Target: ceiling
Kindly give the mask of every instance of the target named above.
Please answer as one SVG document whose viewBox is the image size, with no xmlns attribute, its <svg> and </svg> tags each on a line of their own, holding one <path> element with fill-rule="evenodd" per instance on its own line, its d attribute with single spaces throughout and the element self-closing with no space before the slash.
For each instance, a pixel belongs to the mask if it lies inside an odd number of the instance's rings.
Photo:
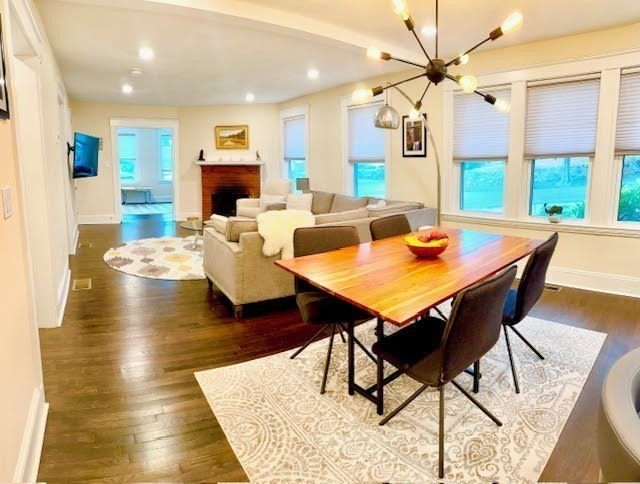
<svg viewBox="0 0 640 484">
<path fill-rule="evenodd" d="M 71 97 L 81 100 L 99 102 L 176 105 L 244 104 L 246 92 L 252 92 L 259 103 L 279 102 L 312 92 L 403 68 L 402 64 L 373 62 L 365 59 L 363 47 L 376 45 L 399 56 L 422 61 L 414 41 L 393 12 L 388 0 L 35 0 Z M 618 0 L 442 0 L 440 8 L 440 55 L 452 56 L 482 39 L 512 11 L 521 10 L 526 21 L 520 30 L 486 47 L 494 48 L 631 23 L 640 21 L 640 0 Z M 407 0 L 418 27 L 434 23 L 433 0 Z M 138 48 L 149 45 L 155 52 L 155 58 L 147 62 L 138 58 Z M 320 77 L 314 81 L 306 78 L 308 68 L 319 69 Z M 132 84 L 134 92 L 127 96 L 120 91 L 123 83 Z M 425 38 L 427 49 L 433 53 L 433 38 Z M 143 69 L 142 75 L 132 76 L 132 68 Z"/>
</svg>

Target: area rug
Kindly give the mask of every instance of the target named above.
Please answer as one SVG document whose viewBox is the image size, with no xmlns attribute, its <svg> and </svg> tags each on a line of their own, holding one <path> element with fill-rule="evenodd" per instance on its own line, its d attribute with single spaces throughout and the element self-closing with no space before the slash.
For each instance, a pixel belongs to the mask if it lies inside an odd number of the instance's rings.
<svg viewBox="0 0 640 484">
<path fill-rule="evenodd" d="M 111 268 L 127 274 L 146 278 L 168 280 L 195 280 L 204 279 L 202 248 L 202 239 L 198 238 L 198 243 L 194 248 L 194 237 L 190 236 L 185 238 L 169 237 L 141 239 L 126 243 L 114 248 L 109 249 L 104 255 L 104 260 Z"/>
<path fill-rule="evenodd" d="M 319 393 L 328 340 L 315 343 L 294 360 L 289 359 L 291 351 L 231 366 L 196 373 L 196 377 L 246 474 L 252 482 L 312 481 L 319 482 L 437 482 L 438 442 L 438 391 L 427 390 L 385 426 L 380 427 L 374 405 L 359 395 L 349 396 L 347 392 L 347 347 L 338 338 L 334 348 L 327 393 Z M 515 394 L 503 337 L 482 361 L 480 393 L 476 397 L 504 423 L 499 428 L 451 385 L 447 385 L 445 409 L 445 480 L 469 482 L 537 482 L 577 399 L 605 339 L 605 334 L 528 317 L 518 328 L 547 358 L 542 362 L 516 337 L 512 338 L 522 394 Z M 385 415 L 420 387 L 417 382 L 403 376 L 385 387 Z M 375 382 L 375 366 L 357 349 L 356 380 L 365 387 Z M 356 328 L 357 336 L 370 346 L 374 339 L 374 320 Z M 462 374 L 456 380 L 470 390 L 472 377 Z"/>
</svg>

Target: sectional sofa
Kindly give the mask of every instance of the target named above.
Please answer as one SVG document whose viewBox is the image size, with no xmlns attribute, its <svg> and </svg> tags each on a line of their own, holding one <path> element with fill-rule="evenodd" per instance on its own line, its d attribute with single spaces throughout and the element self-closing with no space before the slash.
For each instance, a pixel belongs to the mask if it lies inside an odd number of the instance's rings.
<svg viewBox="0 0 640 484">
<path fill-rule="evenodd" d="M 273 261 L 280 259 L 280 255 L 269 257 L 263 255 L 262 248 L 264 240 L 258 232 L 256 218 L 246 217 L 231 217 L 227 219 L 213 216 L 204 230 L 204 271 L 210 285 L 214 285 L 232 301 L 236 318 L 241 318 L 243 305 L 262 301 L 290 296 L 294 294 L 293 276 L 276 266 Z M 422 203 L 366 198 L 358 198 L 326 192 L 312 191 L 313 198 L 311 210 L 315 217 L 316 225 L 349 225 L 357 228 L 361 242 L 367 242 L 371 240 L 369 228 L 371 221 L 386 216 L 399 213 L 405 213 L 413 230 L 424 225 L 434 225 L 436 217 L 436 210 L 432 208 L 425 208 Z"/>
</svg>

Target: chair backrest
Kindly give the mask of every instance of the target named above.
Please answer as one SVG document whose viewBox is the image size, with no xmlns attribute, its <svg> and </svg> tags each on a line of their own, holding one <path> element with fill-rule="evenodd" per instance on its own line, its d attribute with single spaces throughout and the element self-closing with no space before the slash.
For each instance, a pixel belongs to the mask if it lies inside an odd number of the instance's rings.
<svg viewBox="0 0 640 484">
<path fill-rule="evenodd" d="M 513 323 L 515 324 L 523 319 L 533 307 L 543 293 L 547 271 L 558 241 L 558 233 L 554 233 L 551 237 L 535 250 L 535 251 L 530 257 L 526 265 L 518 287 L 515 312 Z"/>
<path fill-rule="evenodd" d="M 410 233 L 411 231 L 411 227 L 407 218 L 404 214 L 398 214 L 376 219 L 370 223 L 370 229 L 372 240 L 377 240 L 400 235 Z"/>
<path fill-rule="evenodd" d="M 324 226 L 322 227 L 315 227 L 297 228 L 294 233 L 294 257 L 299 257 L 336 250 L 345 247 L 353 245 L 358 245 L 360 241 L 356 227 L 350 226 Z M 296 294 L 303 292 L 316 291 L 319 289 L 306 282 L 298 278 L 295 278 L 295 288 Z"/>
<path fill-rule="evenodd" d="M 513 266 L 503 272 L 476 284 L 459 293 L 455 298 L 451 313 L 442 338 L 442 355 L 441 382 L 446 384 L 489 351 L 495 344 L 499 338 L 502 325 L 502 317 L 504 304 L 508 293 L 517 273 L 517 267 Z"/>
<path fill-rule="evenodd" d="M 288 179 L 266 179 L 262 191 L 262 195 L 274 195 L 285 196 L 291 193 L 292 187 L 292 182 Z"/>
</svg>

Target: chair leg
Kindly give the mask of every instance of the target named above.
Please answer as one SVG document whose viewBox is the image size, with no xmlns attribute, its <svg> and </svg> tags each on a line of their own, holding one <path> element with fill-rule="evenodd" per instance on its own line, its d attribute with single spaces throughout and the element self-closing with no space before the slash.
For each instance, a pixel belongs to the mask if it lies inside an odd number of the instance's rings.
<svg viewBox="0 0 640 484">
<path fill-rule="evenodd" d="M 325 393 L 327 379 L 330 363 L 332 350 L 336 328 L 336 324 L 332 324 L 332 330 L 329 343 L 325 365 L 324 373 L 320 393 L 323 394 Z"/>
<path fill-rule="evenodd" d="M 330 325 L 329 323 L 322 328 L 309 340 L 291 356 L 290 355 L 290 359 L 294 359 L 297 356 L 304 350 L 312 343 L 316 340 L 317 337 L 327 329 Z"/>
<path fill-rule="evenodd" d="M 406 400 L 401 404 L 393 411 L 389 415 L 379 422 L 379 425 L 382 426 L 384 425 L 394 417 L 429 387 L 430 386 L 425 384 L 421 387 L 415 392 Z"/>
<path fill-rule="evenodd" d="M 544 360 L 544 358 L 540 352 L 513 326 L 510 327 L 515 333 L 539 358 L 539 359 Z"/>
<path fill-rule="evenodd" d="M 514 361 L 508 333 L 507 326 L 503 325 L 505 337 L 512 373 L 516 393 L 520 393 L 519 385 Z"/>
<path fill-rule="evenodd" d="M 480 360 L 479 360 L 474 363 L 473 388 L 473 392 L 475 393 L 479 393 L 480 373 Z"/>
<path fill-rule="evenodd" d="M 454 386 L 486 415 L 499 426 L 502 426 L 502 422 L 499 420 L 490 412 L 479 402 L 467 392 L 454 380 L 450 381 Z"/>
<path fill-rule="evenodd" d="M 343 324 L 338 323 L 340 327 L 339 326 L 338 332 L 341 338 L 342 342 L 342 343 L 346 343 L 346 342 L 345 338 L 343 334 L 344 328 L 342 325 Z"/>
<path fill-rule="evenodd" d="M 353 339 L 355 344 L 357 344 L 370 359 L 375 363 L 377 363 L 377 360 L 365 346 L 354 336 Z M 342 330 L 347 332 L 348 333 L 347 329 L 344 327 L 342 323 L 338 323 L 338 324 Z M 354 323 L 348 323 L 346 324 L 350 324 L 354 325 Z"/>
<path fill-rule="evenodd" d="M 446 315 L 436 306 L 434 309 L 436 309 L 435 310 L 443 320 L 447 321 L 448 319 Z"/>
<path fill-rule="evenodd" d="M 439 478 L 442 479 L 444 478 L 444 384 L 439 389 L 439 433 L 438 431 L 439 439 Z"/>
</svg>

